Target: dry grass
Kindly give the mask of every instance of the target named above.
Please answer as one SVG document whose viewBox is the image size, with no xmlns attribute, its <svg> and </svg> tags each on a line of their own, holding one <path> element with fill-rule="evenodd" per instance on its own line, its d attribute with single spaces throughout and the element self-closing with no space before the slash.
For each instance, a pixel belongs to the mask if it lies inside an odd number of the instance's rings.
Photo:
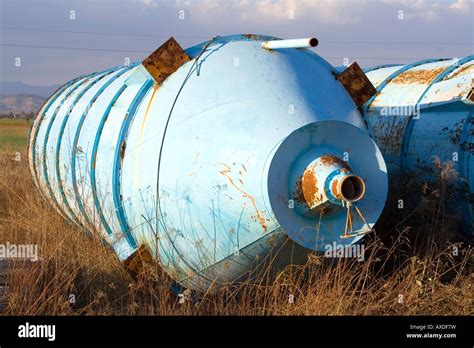
<svg viewBox="0 0 474 348">
<path fill-rule="evenodd" d="M 390 199 L 384 225 L 379 227 L 381 238 L 372 238 L 366 248 L 366 260 L 361 263 L 352 258 L 331 263 L 321 257 L 311 256 L 305 265 L 288 267 L 272 284 L 248 282 L 239 286 L 199 296 L 197 300 L 181 304 L 170 290 L 171 281 L 160 273 L 158 265 L 149 265 L 136 282 L 130 277 L 114 254 L 99 240 L 86 235 L 83 231 L 65 221 L 45 203 L 35 189 L 29 174 L 25 151 L 20 162 L 11 161 L 12 155 L 5 151 L 0 154 L 0 243 L 38 244 L 42 261 L 27 270 L 16 266 L 9 276 L 10 287 L 5 315 L 78 315 L 87 314 L 110 315 L 373 315 L 409 315 L 422 314 L 445 315 L 465 315 L 474 313 L 472 251 L 461 244 L 455 244 L 464 252 L 454 257 L 452 250 L 454 241 L 455 221 L 447 212 L 445 202 L 450 193 L 445 179 L 419 193 L 424 197 L 416 208 L 399 211 L 389 206 L 396 204 L 396 197 Z M 75 295 L 75 304 L 69 302 L 71 293 Z M 295 301 L 290 304 L 291 294 Z"/>
</svg>

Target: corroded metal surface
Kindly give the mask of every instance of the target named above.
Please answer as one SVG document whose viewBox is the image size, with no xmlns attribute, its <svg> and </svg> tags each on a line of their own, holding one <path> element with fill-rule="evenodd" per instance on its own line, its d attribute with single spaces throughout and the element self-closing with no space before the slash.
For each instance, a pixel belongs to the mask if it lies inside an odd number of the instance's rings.
<svg viewBox="0 0 474 348">
<path fill-rule="evenodd" d="M 143 270 L 146 265 L 151 265 L 153 262 L 153 258 L 152 254 L 147 245 L 142 244 L 125 260 L 123 262 L 124 267 L 129 273 L 132 277 L 136 279 L 139 274 L 141 274 Z"/>
<path fill-rule="evenodd" d="M 444 65 L 443 67 L 437 67 L 430 69 L 419 69 L 409 70 L 402 73 L 392 80 L 391 83 L 396 84 L 420 84 L 425 85 L 430 83 L 447 68 Z"/>
<path fill-rule="evenodd" d="M 311 209 L 318 205 L 322 203 L 323 198 L 322 193 L 319 192 L 318 187 L 317 174 L 316 169 L 316 165 L 312 165 L 306 169 L 302 177 L 298 182 L 301 182 L 301 188 L 303 195 L 303 202 L 307 204 L 309 209 Z"/>
<path fill-rule="evenodd" d="M 299 180 L 304 200 L 302 203 L 306 204 L 309 210 L 317 209 L 321 214 L 325 214 L 329 211 L 334 210 L 330 208 L 331 202 L 322 207 L 319 207 L 332 199 L 341 200 L 340 189 L 338 183 L 342 180 L 342 176 L 337 174 L 348 175 L 351 173 L 350 165 L 336 156 L 326 154 L 314 160 L 305 170 L 303 174 Z"/>
<path fill-rule="evenodd" d="M 337 80 L 341 83 L 351 96 L 355 103 L 360 109 L 376 92 L 375 88 L 367 77 L 364 72 L 356 62 L 353 62 L 342 72 L 337 75 Z"/>
<path fill-rule="evenodd" d="M 373 228 L 374 217 L 380 214 L 385 203 L 387 188 L 387 175 L 385 165 L 380 152 L 373 141 L 362 130 L 342 122 L 334 121 L 322 121 L 305 126 L 291 133 L 281 144 L 275 154 L 270 165 L 268 187 L 272 209 L 283 229 L 297 243 L 314 250 L 321 250 L 329 239 L 342 241 L 341 236 L 345 232 L 347 204 L 356 201 L 360 209 L 367 218 L 367 223 L 360 218 L 354 220 L 354 231 L 367 231 Z M 347 177 L 353 177 L 359 185 L 358 193 L 351 196 L 350 187 L 345 187 L 343 196 L 342 186 Z M 289 191 L 285 190 L 289 185 Z"/>
<path fill-rule="evenodd" d="M 293 259 L 304 259 L 307 253 L 324 251 L 326 243 L 338 242 L 345 245 L 356 243 L 360 238 L 341 239 L 345 224 L 345 214 L 341 205 L 335 204 L 342 180 L 332 185 L 337 175 L 342 175 L 341 159 L 366 181 L 367 192 L 358 203 L 368 221 L 354 220 L 354 228 L 372 227 L 380 216 L 387 194 L 385 165 L 379 150 L 369 136 L 365 123 L 350 96 L 334 78 L 335 68 L 310 50 L 290 49 L 269 51 L 261 48 L 262 43 L 276 38 L 256 35 L 234 35 L 214 38 L 181 52 L 174 40 L 169 41 L 143 62 L 111 69 L 79 78 L 67 84 L 54 95 L 39 112 L 30 136 L 30 165 L 39 189 L 61 213 L 83 228 L 97 233 L 114 248 L 120 259 L 124 260 L 145 245 L 167 274 L 188 287 L 206 290 L 209 286 L 241 278 L 276 249 L 280 250 L 279 259 L 282 267 Z M 299 203 L 290 209 L 296 182 L 287 178 L 293 171 L 302 177 L 304 171 L 295 170 L 294 164 L 301 160 L 301 169 L 320 156 L 327 170 L 337 167 L 340 172 L 327 180 L 328 201 L 324 216 L 304 216 Z M 305 137 L 294 137 L 300 130 Z M 289 253 L 298 249 L 297 258 Z"/>
<path fill-rule="evenodd" d="M 158 85 L 159 85 L 182 65 L 191 59 L 184 51 L 176 40 L 172 37 L 161 46 L 142 62 L 143 65 L 154 79 Z"/>
<path fill-rule="evenodd" d="M 461 59 L 453 59 L 418 62 L 407 66 L 383 67 L 376 69 L 368 69 L 367 75 L 378 88 L 378 94 L 364 106 L 365 115 L 373 130 L 378 144 L 384 154 L 391 176 L 398 176 L 405 172 L 415 172 L 417 177 L 424 180 L 435 180 L 436 162 L 450 162 L 458 174 L 457 178 L 458 196 L 455 209 L 463 214 L 466 229 L 473 233 L 474 215 L 474 207 L 467 197 L 474 192 L 474 166 L 472 125 L 471 121 L 473 113 L 472 93 L 474 76 L 474 55 Z"/>
</svg>

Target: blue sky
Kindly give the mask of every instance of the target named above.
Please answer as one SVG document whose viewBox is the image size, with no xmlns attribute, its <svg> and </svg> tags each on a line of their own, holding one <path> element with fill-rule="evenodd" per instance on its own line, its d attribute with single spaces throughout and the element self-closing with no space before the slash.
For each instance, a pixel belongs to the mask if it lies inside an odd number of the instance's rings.
<svg viewBox="0 0 474 348">
<path fill-rule="evenodd" d="M 387 63 L 406 63 L 425 58 L 446 57 L 462 57 L 473 53 L 474 19 L 474 0 L 245 0 L 167 0 L 0 0 L 0 30 L 1 34 L 0 59 L 0 81 L 18 81 L 35 85 L 50 85 L 62 83 L 82 74 L 121 64 L 128 58 L 132 61 L 143 59 L 169 37 L 174 36 L 184 48 L 217 35 L 244 33 L 266 34 L 286 38 L 315 36 L 321 41 L 315 51 L 334 65 L 341 65 L 346 57 L 350 61 L 357 60 L 363 67 Z"/>
</svg>

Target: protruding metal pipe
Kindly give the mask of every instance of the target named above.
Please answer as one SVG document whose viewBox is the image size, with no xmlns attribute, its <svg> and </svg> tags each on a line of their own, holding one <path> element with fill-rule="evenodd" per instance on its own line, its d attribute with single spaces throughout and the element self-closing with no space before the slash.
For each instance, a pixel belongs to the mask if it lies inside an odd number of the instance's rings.
<svg viewBox="0 0 474 348">
<path fill-rule="evenodd" d="M 293 48 L 303 48 L 316 47 L 318 44 L 318 40 L 315 38 L 302 38 L 300 39 L 277 40 L 266 41 L 262 43 L 262 48 L 270 50 L 278 49 Z"/>
<path fill-rule="evenodd" d="M 359 201 L 364 197 L 366 189 L 364 180 L 360 176 L 353 174 L 349 164 L 337 156 L 325 154 L 316 158 L 308 164 L 308 159 L 305 155 L 294 167 L 294 175 L 292 175 L 292 181 L 297 180 L 289 187 L 297 187 L 298 202 L 303 204 L 297 208 L 298 212 L 305 216 L 309 213 L 317 211 L 326 214 L 329 212 L 337 212 L 339 208 L 344 207 L 346 203 L 353 203 Z"/>
<path fill-rule="evenodd" d="M 336 179 L 336 185 L 331 187 L 332 194 L 336 197 L 340 197 L 344 201 L 351 203 L 358 201 L 364 197 L 365 191 L 365 184 L 362 178 L 358 176 L 351 174 L 338 174 L 342 177 Z"/>
</svg>

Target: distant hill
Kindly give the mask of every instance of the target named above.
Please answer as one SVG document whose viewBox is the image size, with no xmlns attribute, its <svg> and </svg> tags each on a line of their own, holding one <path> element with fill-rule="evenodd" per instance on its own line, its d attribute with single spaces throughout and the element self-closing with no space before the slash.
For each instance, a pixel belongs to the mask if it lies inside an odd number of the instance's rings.
<svg viewBox="0 0 474 348">
<path fill-rule="evenodd" d="M 13 95 L 33 95 L 40 96 L 45 98 L 51 96 L 59 87 L 59 85 L 47 86 L 40 86 L 30 85 L 20 82 L 0 81 L 0 95 L 4 95 L 8 96 Z"/>
<path fill-rule="evenodd" d="M 15 95 L 0 95 L 0 114 L 4 113 L 13 112 L 22 112 L 26 113 L 31 112 L 36 113 L 39 109 L 43 103 L 46 97 L 36 95 L 22 94 Z"/>
<path fill-rule="evenodd" d="M 46 98 L 52 95 L 59 87 L 55 85 L 51 86 L 39 86 L 31 85 L 20 82 L 0 81 L 0 115 L 13 112 L 15 114 L 36 113 Z"/>
</svg>

